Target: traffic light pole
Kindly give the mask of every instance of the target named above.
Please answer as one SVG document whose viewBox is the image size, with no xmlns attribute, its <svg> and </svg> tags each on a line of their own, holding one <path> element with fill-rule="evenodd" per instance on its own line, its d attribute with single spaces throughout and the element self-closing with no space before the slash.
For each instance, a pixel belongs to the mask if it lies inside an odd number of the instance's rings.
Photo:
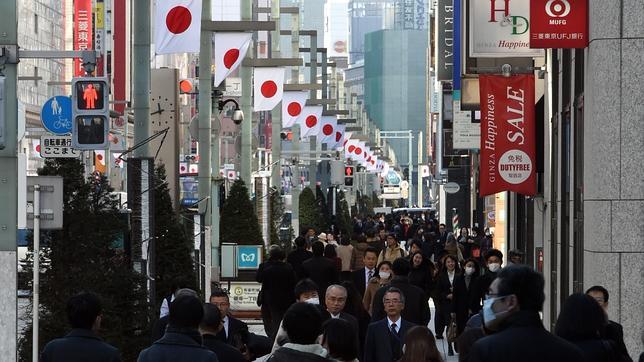
<svg viewBox="0 0 644 362">
<path fill-rule="evenodd" d="M 16 361 L 17 342 L 17 226 L 18 204 L 18 186 L 17 181 L 18 169 L 17 146 L 17 120 L 18 116 L 17 89 L 17 0 L 5 0 L 0 2 L 0 14 L 3 14 L 3 19 L 0 23 L 0 46 L 4 48 L 0 56 L 0 76 L 4 80 L 0 90 L 0 122 L 4 123 L 4 148 L 0 149 L 0 202 L 3 206 L 0 210 L 0 284 L 4 287 L 0 299 L 0 321 L 0 351 L 4 351 L 3 359 L 10 362 Z"/>
</svg>

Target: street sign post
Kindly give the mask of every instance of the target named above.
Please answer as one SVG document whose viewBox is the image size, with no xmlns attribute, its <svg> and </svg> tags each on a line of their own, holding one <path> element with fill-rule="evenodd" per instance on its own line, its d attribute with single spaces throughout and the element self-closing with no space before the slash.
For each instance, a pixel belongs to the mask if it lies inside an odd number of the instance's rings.
<svg viewBox="0 0 644 362">
<path fill-rule="evenodd" d="M 56 135 L 64 135 L 72 132 L 72 102 L 70 98 L 65 96 L 54 96 L 45 102 L 41 110 L 41 119 L 43 127 L 49 132 Z"/>
<path fill-rule="evenodd" d="M 72 148 L 72 136 L 58 136 L 44 135 L 41 136 L 40 149 L 40 155 L 44 158 L 77 158 L 81 156 L 81 151 Z"/>
</svg>

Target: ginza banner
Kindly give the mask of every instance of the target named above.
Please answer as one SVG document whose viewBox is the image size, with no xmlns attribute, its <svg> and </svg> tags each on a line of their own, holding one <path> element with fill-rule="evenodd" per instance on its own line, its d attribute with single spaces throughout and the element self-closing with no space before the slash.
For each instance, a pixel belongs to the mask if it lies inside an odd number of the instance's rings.
<svg viewBox="0 0 644 362">
<path fill-rule="evenodd" d="M 511 191 L 526 195 L 534 195 L 536 191 L 536 176 L 535 172 L 536 162 L 536 141 L 534 95 L 534 75 L 519 75 L 508 77 L 497 75 L 480 75 L 481 119 L 480 178 L 479 196 L 485 196 L 504 191 Z"/>
</svg>

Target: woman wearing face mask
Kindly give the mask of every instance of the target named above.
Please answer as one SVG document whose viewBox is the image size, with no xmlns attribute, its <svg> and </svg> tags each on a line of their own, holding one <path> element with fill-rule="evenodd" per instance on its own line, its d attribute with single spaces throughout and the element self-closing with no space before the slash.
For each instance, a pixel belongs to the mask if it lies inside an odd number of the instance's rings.
<svg viewBox="0 0 644 362">
<path fill-rule="evenodd" d="M 455 301 L 456 297 L 455 292 L 457 283 L 462 282 L 461 273 L 457 258 L 452 255 L 446 255 L 443 262 L 443 269 L 442 269 L 438 279 L 438 291 L 439 289 L 441 307 L 443 315 L 443 320 L 447 325 L 450 321 L 452 314 L 456 314 Z M 442 328 L 436 330 L 437 335 L 437 339 L 443 339 L 442 333 L 445 326 L 438 326 Z M 448 343 L 448 355 L 450 356 L 454 355 L 452 343 Z"/>
<path fill-rule="evenodd" d="M 459 337 L 464 330 L 468 319 L 473 315 L 478 313 L 481 309 L 481 300 L 479 274 L 480 268 L 475 259 L 471 258 L 466 261 L 463 274 L 457 277 L 457 280 L 454 284 L 454 302 L 456 317 L 457 328 Z"/>
<path fill-rule="evenodd" d="M 391 282 L 392 276 L 391 270 L 392 266 L 391 262 L 387 261 L 382 261 L 377 265 L 378 274 L 370 279 L 364 294 L 363 299 L 363 304 L 365 308 L 371 316 L 372 310 L 372 304 L 373 298 L 378 290 L 382 287 L 387 285 Z"/>
</svg>

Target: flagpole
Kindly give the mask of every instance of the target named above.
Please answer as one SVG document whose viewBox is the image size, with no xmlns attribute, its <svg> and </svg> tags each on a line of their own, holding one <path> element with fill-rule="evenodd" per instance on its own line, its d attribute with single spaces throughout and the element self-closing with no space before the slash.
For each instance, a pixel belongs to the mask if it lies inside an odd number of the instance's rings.
<svg viewBox="0 0 644 362">
<path fill-rule="evenodd" d="M 279 105 L 273 109 L 271 123 L 272 127 L 271 144 L 272 165 L 271 170 L 271 182 L 272 186 L 279 190 L 281 189 L 280 175 L 281 167 L 281 141 L 282 121 L 281 106 Z M 271 0 L 271 20 L 275 22 L 275 31 L 271 32 L 271 58 L 280 58 L 281 53 L 280 46 L 280 0 Z"/>
<path fill-rule="evenodd" d="M 252 137 L 253 109 L 251 104 L 252 80 L 252 66 L 245 66 L 242 64 L 240 68 L 240 76 L 242 80 L 242 95 L 240 101 L 241 109 L 245 115 L 246 121 L 241 123 L 241 148 L 240 171 L 240 177 L 251 191 L 252 153 Z M 241 0 L 241 21 L 252 21 L 252 10 L 253 0 Z M 254 40 L 251 40 L 251 47 L 245 57 L 251 59 L 254 55 Z"/>
<path fill-rule="evenodd" d="M 204 246 L 203 250 L 207 253 L 211 253 L 211 257 L 205 257 L 204 276 L 204 296 L 210 296 L 210 284 L 213 279 L 218 280 L 218 274 L 213 277 L 212 272 L 218 265 L 218 236 L 212 231 L 212 226 L 218 225 L 218 220 L 211 220 L 211 215 L 216 218 L 219 213 L 213 211 L 214 204 L 211 197 L 211 179 L 212 173 L 211 166 L 211 146 L 212 86 L 211 62 L 212 46 L 212 33 L 202 29 L 200 39 L 199 68 L 199 83 L 198 120 L 199 130 L 198 135 L 199 145 L 198 149 L 200 166 L 198 170 L 198 195 L 203 201 L 199 203 L 199 212 L 203 217 Z M 211 21 L 211 0 L 202 0 L 202 20 Z"/>
</svg>

